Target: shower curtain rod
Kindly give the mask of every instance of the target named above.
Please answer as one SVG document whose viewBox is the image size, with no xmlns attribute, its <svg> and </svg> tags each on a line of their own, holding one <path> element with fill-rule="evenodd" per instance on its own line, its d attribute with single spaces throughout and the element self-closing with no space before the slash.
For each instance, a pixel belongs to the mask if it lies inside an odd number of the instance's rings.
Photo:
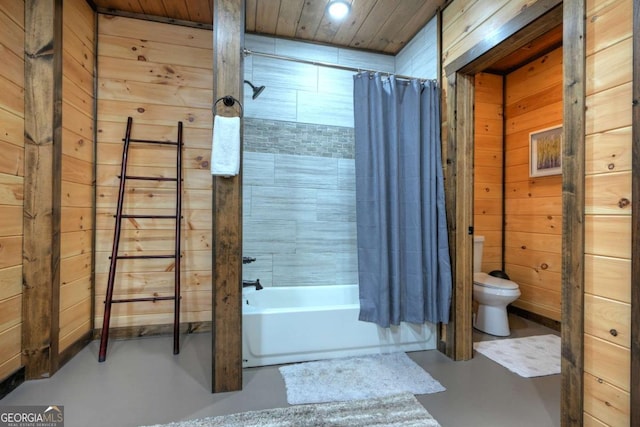
<svg viewBox="0 0 640 427">
<path fill-rule="evenodd" d="M 355 67 L 318 61 L 302 59 L 288 56 L 251 51 L 251 50 L 244 48 L 242 53 L 246 56 L 251 55 L 294 62 L 306 64 L 326 67 L 348 71 L 358 72 L 379 73 L 389 76 L 393 75 L 397 78 L 408 80 L 416 79 L 420 81 L 421 83 L 427 81 L 438 81 L 435 79 L 422 78 L 400 75 L 394 73 Z"/>
</svg>

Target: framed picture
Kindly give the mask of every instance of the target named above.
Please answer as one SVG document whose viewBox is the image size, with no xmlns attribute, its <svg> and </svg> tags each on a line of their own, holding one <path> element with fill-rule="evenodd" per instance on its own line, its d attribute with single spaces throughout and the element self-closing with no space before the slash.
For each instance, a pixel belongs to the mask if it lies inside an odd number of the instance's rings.
<svg viewBox="0 0 640 427">
<path fill-rule="evenodd" d="M 529 161 L 530 165 L 529 172 L 529 177 L 535 177 L 553 175 L 557 175 L 562 173 L 562 148 L 563 130 L 562 125 L 559 126 L 543 129 L 530 133 L 529 137 L 530 141 L 530 152 Z"/>
</svg>

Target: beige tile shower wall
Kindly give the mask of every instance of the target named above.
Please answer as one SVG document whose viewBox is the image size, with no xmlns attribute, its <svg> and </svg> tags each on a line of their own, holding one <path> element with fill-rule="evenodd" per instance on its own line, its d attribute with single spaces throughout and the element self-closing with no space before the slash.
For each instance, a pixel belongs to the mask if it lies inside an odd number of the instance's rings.
<svg viewBox="0 0 640 427">
<path fill-rule="evenodd" d="M 438 66 L 437 31 L 437 17 L 434 17 L 416 35 L 395 57 L 395 73 L 402 75 L 432 79 L 436 79 L 438 75 L 437 64 Z"/>
<path fill-rule="evenodd" d="M 630 204 L 632 175 L 631 157 L 632 91 L 632 0 L 589 0 L 587 4 L 586 116 L 585 239 L 585 377 L 584 400 L 585 419 L 592 418 L 608 426 L 629 425 L 631 276 L 631 208 Z"/>
<path fill-rule="evenodd" d="M 562 175 L 530 177 L 529 171 L 530 153 L 530 133 L 563 124 L 562 47 L 551 52 L 514 71 L 506 76 L 505 103 L 506 143 L 505 160 L 505 269 L 511 279 L 518 283 L 522 294 L 513 305 L 555 320 L 560 320 L 561 293 L 562 189 Z"/>
<path fill-rule="evenodd" d="M 23 226 L 22 222 L 24 162 L 24 2 L 20 0 L 1 0 L 0 5 L 0 48 L 3 64 L 0 68 L 0 144 L 0 231 L 0 382 L 16 371 L 21 367 L 22 299 L 22 260 Z"/>
<path fill-rule="evenodd" d="M 474 235 L 485 237 L 481 271 L 488 272 L 502 269 L 503 179 L 503 76 L 481 73 L 475 76 L 475 122 L 474 145 Z"/>
<path fill-rule="evenodd" d="M 253 55 L 248 55 L 245 59 L 244 77 L 256 86 L 266 85 L 266 90 L 255 100 L 251 100 L 252 90 L 245 84 L 244 98 L 245 117 L 348 127 L 353 127 L 353 71 L 335 69 L 333 68 Z M 313 61 L 392 73 L 395 71 L 395 58 L 392 56 L 300 42 L 253 35 L 245 35 L 245 47 L 252 51 Z"/>
<path fill-rule="evenodd" d="M 184 123 L 184 172 L 182 267 L 182 322 L 211 321 L 212 180 L 209 167 L 212 131 L 212 35 L 210 31 L 152 22 L 100 15 L 99 20 L 98 51 L 98 147 L 96 245 L 96 329 L 101 327 L 110 253 L 113 241 L 114 221 L 123 139 L 128 115 L 133 117 L 132 137 L 159 140 L 176 140 L 178 120 Z M 142 260 L 119 261 L 115 295 L 122 296 L 172 295 L 173 289 L 174 261 Z M 153 219 L 139 219 L 124 222 L 120 253 L 150 254 L 171 253 L 174 241 L 173 221 Z M 173 215 L 175 203 L 174 183 L 141 183 L 131 184 L 125 199 L 131 213 Z M 168 324 L 173 323 L 173 302 L 140 302 L 114 305 L 111 327 Z M 146 147 L 131 150 L 128 170 L 132 175 L 175 176 L 175 148 Z"/>
<path fill-rule="evenodd" d="M 92 239 L 94 231 L 92 206 L 93 200 L 93 169 L 94 143 L 93 139 L 94 97 L 94 12 L 84 0 L 72 0 L 63 2 L 63 48 L 62 115 L 62 163 L 61 180 L 62 192 L 61 207 L 62 211 L 61 222 L 60 297 L 59 348 L 61 352 L 91 330 L 92 326 L 91 312 L 92 306 L 91 294 L 92 284 L 91 269 Z"/>
</svg>

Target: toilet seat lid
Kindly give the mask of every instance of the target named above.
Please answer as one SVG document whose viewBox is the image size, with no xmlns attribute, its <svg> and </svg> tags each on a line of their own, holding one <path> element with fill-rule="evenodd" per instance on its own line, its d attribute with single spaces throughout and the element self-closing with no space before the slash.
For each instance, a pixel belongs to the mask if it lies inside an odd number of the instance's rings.
<svg viewBox="0 0 640 427">
<path fill-rule="evenodd" d="M 512 281 L 495 277 L 483 272 L 475 273 L 473 280 L 475 285 L 483 286 L 489 288 L 514 290 L 519 288 L 518 284 Z"/>
</svg>

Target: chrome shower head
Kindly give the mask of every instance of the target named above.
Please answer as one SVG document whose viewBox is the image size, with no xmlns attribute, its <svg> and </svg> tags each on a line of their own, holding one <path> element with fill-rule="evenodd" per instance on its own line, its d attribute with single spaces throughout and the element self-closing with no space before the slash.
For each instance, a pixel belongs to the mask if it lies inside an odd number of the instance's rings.
<svg viewBox="0 0 640 427">
<path fill-rule="evenodd" d="M 262 92 L 267 87 L 263 86 L 265 85 L 257 87 L 253 85 L 250 81 L 246 80 L 244 80 L 244 83 L 246 83 L 252 88 L 253 92 L 252 99 L 255 100 Z"/>
</svg>

